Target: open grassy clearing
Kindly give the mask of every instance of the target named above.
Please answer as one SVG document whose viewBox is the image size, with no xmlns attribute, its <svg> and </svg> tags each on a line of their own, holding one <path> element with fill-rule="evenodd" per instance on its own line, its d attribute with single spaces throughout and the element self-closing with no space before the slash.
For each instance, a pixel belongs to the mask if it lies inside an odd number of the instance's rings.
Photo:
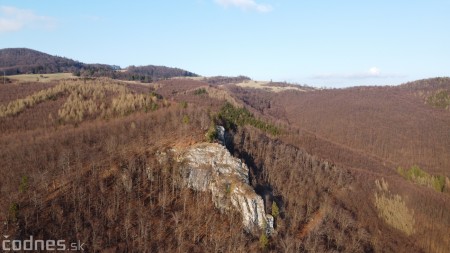
<svg viewBox="0 0 450 253">
<path fill-rule="evenodd" d="M 199 81 L 202 81 L 206 78 L 202 76 L 182 76 L 178 77 L 173 77 L 169 79 L 187 79 Z"/>
<path fill-rule="evenodd" d="M 294 90 L 304 92 L 306 92 L 306 90 L 299 88 L 290 86 L 284 87 L 270 85 L 270 82 L 260 81 L 256 81 L 250 80 L 252 81 L 247 81 L 236 84 L 236 85 L 241 87 L 246 88 L 262 89 L 267 91 L 276 92 L 280 92 L 290 90 Z"/>
<path fill-rule="evenodd" d="M 25 74 L 8 76 L 9 79 L 17 81 L 20 83 L 27 82 L 49 82 L 57 80 L 69 79 L 78 78 L 71 73 L 57 73 L 53 74 Z"/>
</svg>

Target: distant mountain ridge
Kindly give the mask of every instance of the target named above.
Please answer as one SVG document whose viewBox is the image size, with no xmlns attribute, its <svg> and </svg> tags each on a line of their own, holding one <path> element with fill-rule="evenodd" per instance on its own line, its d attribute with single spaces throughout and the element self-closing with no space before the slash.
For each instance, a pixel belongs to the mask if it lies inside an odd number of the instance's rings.
<svg viewBox="0 0 450 253">
<path fill-rule="evenodd" d="M 144 66 L 130 66 L 121 72 L 119 66 L 103 64 L 88 64 L 60 56 L 55 56 L 28 48 L 7 48 L 5 49 L 0 49 L 0 72 L 4 72 L 6 75 L 27 74 L 44 74 L 66 72 L 73 73 L 78 76 L 93 77 L 110 77 L 115 79 L 141 81 L 142 82 L 151 82 L 156 80 L 182 76 L 198 76 L 197 74 L 181 69 L 162 66 L 156 66 L 152 65 Z"/>
</svg>

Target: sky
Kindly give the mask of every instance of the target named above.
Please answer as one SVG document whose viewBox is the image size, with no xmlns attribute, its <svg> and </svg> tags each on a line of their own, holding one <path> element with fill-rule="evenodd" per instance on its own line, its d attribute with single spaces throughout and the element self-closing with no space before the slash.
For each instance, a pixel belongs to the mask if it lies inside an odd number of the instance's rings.
<svg viewBox="0 0 450 253">
<path fill-rule="evenodd" d="M 255 80 L 283 81 L 321 87 L 343 87 L 365 85 L 394 85 L 414 80 L 439 76 L 450 76 L 450 0 L 379 0 L 375 1 L 337 0 L 159 0 L 147 1 L 85 0 L 71 1 L 49 0 L 0 0 L 0 48 L 24 47 L 89 63 L 103 63 L 126 67 L 130 65 L 162 65 L 182 68 L 204 76 L 226 75 L 230 76 L 245 75 Z"/>
</svg>

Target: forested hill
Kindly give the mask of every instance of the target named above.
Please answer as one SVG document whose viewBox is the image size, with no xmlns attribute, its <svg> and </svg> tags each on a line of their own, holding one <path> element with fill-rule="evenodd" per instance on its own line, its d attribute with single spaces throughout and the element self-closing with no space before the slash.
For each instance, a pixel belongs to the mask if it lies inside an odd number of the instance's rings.
<svg viewBox="0 0 450 253">
<path fill-rule="evenodd" d="M 152 80 L 163 79 L 174 77 L 196 77 L 200 75 L 181 69 L 162 66 L 146 65 L 148 66 L 129 66 L 125 71 L 120 74 L 119 78 L 121 79 L 136 80 L 144 82 L 151 82 Z"/>
<path fill-rule="evenodd" d="M 198 76 L 197 74 L 181 69 L 162 66 L 155 66 L 151 65 L 135 67 L 131 66 L 121 71 L 119 66 L 103 64 L 88 64 L 63 57 L 55 56 L 34 50 L 25 48 L 8 48 L 6 49 L 0 49 L 0 71 L 7 75 L 26 74 L 42 74 L 66 72 L 73 73 L 78 76 L 93 77 L 110 77 L 115 79 L 140 81 L 145 82 L 150 82 L 156 80 L 182 76 Z"/>
<path fill-rule="evenodd" d="M 7 75 L 23 74 L 28 73 L 46 73 L 69 72 L 73 72 L 83 68 L 86 64 L 63 57 L 54 56 L 34 50 L 25 48 L 8 48 L 0 50 L 0 71 L 5 71 Z"/>
</svg>

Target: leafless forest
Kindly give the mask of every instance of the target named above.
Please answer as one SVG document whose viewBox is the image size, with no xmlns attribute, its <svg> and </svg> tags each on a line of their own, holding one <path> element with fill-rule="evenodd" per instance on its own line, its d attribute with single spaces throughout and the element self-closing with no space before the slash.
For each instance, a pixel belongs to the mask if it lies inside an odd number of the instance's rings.
<svg viewBox="0 0 450 253">
<path fill-rule="evenodd" d="M 85 242 L 88 252 L 448 252 L 450 248 L 450 115 L 445 94 L 450 93 L 450 78 L 439 78 L 419 81 L 394 87 L 359 87 L 344 89 L 270 92 L 262 89 L 240 87 L 237 83 L 249 81 L 247 77 L 183 78 L 172 78 L 145 83 L 141 80 L 127 81 L 104 77 L 74 78 L 47 82 L 23 82 L 13 79 L 0 86 L 0 189 L 1 193 L 0 208 L 1 232 L 16 238 L 53 238 Z M 273 215 L 275 232 L 268 236 L 261 231 L 248 231 L 243 228 L 241 214 L 235 211 L 221 212 L 213 205 L 211 194 L 193 191 L 182 186 L 175 156 L 162 163 L 158 161 L 158 154 L 166 150 L 214 140 L 209 134 L 217 123 L 227 127 L 227 149 L 250 167 L 250 184 L 263 199 L 266 212 Z M 273 83 L 268 85 L 284 87 L 289 85 Z"/>
</svg>

